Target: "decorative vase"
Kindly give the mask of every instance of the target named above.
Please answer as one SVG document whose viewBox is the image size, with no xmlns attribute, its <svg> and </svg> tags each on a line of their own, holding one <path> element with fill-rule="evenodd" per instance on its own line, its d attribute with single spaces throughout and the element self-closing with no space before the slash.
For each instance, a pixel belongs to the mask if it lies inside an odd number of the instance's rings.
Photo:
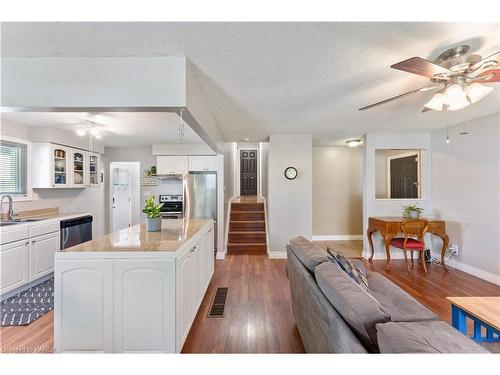
<svg viewBox="0 0 500 375">
<path fill-rule="evenodd" d="M 161 229 L 161 218 L 159 217 L 157 218 L 147 218 L 146 223 L 147 231 L 149 232 L 153 232 L 160 231 Z"/>
<path fill-rule="evenodd" d="M 409 214 L 410 218 L 415 219 L 419 219 L 420 217 L 420 212 L 418 211 L 410 211 Z"/>
</svg>

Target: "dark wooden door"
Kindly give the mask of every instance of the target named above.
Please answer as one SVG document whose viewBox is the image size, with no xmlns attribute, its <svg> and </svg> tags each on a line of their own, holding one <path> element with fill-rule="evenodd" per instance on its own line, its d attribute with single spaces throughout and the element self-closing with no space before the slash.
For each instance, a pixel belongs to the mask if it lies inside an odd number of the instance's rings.
<svg viewBox="0 0 500 375">
<path fill-rule="evenodd" d="M 240 150 L 240 195 L 257 195 L 257 150 Z"/>
<path fill-rule="evenodd" d="M 391 176 L 390 180 L 391 192 L 391 198 L 418 198 L 418 159 L 417 155 L 393 159 L 390 160 L 390 172 Z"/>
</svg>

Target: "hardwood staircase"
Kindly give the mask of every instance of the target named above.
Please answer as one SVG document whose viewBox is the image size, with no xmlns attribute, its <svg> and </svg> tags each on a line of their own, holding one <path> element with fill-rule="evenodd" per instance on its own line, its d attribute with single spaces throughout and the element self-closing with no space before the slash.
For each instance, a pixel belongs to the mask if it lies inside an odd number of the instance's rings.
<svg viewBox="0 0 500 375">
<path fill-rule="evenodd" d="M 227 248 L 228 254 L 267 254 L 267 239 L 266 234 L 265 211 L 264 203 L 257 200 L 256 202 L 232 202 L 231 207 Z"/>
</svg>

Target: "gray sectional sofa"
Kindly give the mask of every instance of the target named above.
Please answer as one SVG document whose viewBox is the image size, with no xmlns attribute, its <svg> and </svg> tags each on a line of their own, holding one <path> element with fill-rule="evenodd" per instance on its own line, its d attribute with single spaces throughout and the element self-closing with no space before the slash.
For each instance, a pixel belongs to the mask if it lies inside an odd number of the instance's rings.
<svg viewBox="0 0 500 375">
<path fill-rule="evenodd" d="M 287 250 L 288 260 L 287 269 L 291 290 L 293 315 L 306 352 L 313 353 L 483 353 L 487 351 L 446 323 L 439 321 L 436 315 L 382 275 L 375 272 L 368 272 L 361 261 L 355 260 L 368 280 L 369 292 L 364 291 L 357 285 L 335 264 L 328 260 L 327 253 L 302 237 L 296 237 L 290 241 Z"/>
</svg>

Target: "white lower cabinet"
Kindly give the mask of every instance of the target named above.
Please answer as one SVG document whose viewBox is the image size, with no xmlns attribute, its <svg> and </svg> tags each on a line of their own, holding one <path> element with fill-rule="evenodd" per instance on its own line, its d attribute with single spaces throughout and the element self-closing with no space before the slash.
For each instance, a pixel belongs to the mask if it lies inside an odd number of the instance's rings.
<svg viewBox="0 0 500 375">
<path fill-rule="evenodd" d="M 0 282 L 0 294 L 8 292 L 29 282 L 29 266 L 28 262 L 29 256 L 29 242 L 28 239 L 14 242 L 0 246 L 0 263 L 1 267 Z"/>
<path fill-rule="evenodd" d="M 30 239 L 29 257 L 30 263 L 29 267 L 30 281 L 34 280 L 53 272 L 54 266 L 54 255 L 60 248 L 60 237 L 59 232 L 55 232 L 44 235 L 35 237 Z"/>
<path fill-rule="evenodd" d="M 175 282 L 175 263 L 167 260 L 151 260 L 117 259 L 115 265 L 115 352 L 175 352 L 176 347 L 175 336 Z"/>
<path fill-rule="evenodd" d="M 54 326 L 55 348 L 56 352 L 114 352 L 113 321 L 114 306 L 113 269 L 113 260 L 103 259 L 90 260 L 80 259 L 78 261 L 70 260 L 60 260 L 56 261 L 55 280 L 55 291 L 54 309 L 55 313 Z"/>
<path fill-rule="evenodd" d="M 82 257 L 83 253 L 60 252 L 56 255 L 55 272 L 55 352 L 115 352 L 119 353 L 140 352 L 162 352 L 171 353 L 180 352 L 196 315 L 213 273 L 213 264 L 209 260 L 213 254 L 213 225 L 209 225 L 175 257 L 161 258 L 161 252 L 143 257 L 136 253 L 114 253 L 101 259 L 90 259 L 95 253 L 88 253 L 88 258 Z M 212 243 L 206 240 L 212 233 Z"/>
</svg>

